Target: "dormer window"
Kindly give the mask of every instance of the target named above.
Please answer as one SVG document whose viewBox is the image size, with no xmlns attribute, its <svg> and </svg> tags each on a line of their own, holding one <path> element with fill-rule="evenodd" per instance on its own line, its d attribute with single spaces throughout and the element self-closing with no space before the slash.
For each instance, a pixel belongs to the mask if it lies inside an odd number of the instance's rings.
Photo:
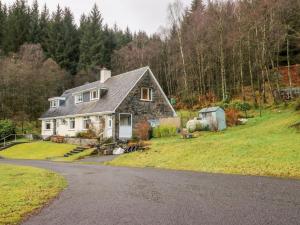
<svg viewBox="0 0 300 225">
<path fill-rule="evenodd" d="M 65 97 L 52 97 L 54 98 L 49 98 L 48 100 L 50 103 L 50 108 L 57 108 L 61 106 L 65 100 Z"/>
<path fill-rule="evenodd" d="M 152 89 L 150 88 L 141 88 L 141 100 L 146 101 L 152 101 Z"/>
<path fill-rule="evenodd" d="M 94 90 L 90 92 L 90 99 L 91 101 L 98 100 L 99 100 L 99 90 Z"/>
<path fill-rule="evenodd" d="M 54 100 L 50 101 L 50 108 L 57 108 L 59 105 L 59 100 Z"/>
<path fill-rule="evenodd" d="M 75 95 L 75 104 L 82 103 L 83 101 L 83 93 L 82 93 Z"/>
</svg>

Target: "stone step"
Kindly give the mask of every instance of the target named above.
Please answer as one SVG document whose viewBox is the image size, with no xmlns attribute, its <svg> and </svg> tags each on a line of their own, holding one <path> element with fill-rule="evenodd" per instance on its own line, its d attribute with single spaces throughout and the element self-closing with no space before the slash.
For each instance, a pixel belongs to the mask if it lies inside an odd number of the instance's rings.
<svg viewBox="0 0 300 225">
<path fill-rule="evenodd" d="M 83 150 L 72 150 L 71 153 L 79 153 L 85 151 Z"/>
<path fill-rule="evenodd" d="M 75 149 L 65 154 L 64 153 L 64 157 L 68 157 L 82 152 L 86 150 L 87 149 L 89 148 L 81 147 L 76 147 Z"/>
</svg>

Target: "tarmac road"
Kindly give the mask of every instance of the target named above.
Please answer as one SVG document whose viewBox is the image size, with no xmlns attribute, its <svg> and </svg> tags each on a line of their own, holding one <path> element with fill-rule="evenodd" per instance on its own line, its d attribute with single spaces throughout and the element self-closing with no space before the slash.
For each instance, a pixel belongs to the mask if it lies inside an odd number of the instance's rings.
<svg viewBox="0 0 300 225">
<path fill-rule="evenodd" d="M 59 163 L 44 161 L 12 160 L 1 159 L 0 163 L 4 163 L 33 166 L 49 169 L 59 173 L 67 179 L 69 185 L 67 189 L 62 192 L 60 196 L 36 215 L 31 216 L 24 224 L 29 225 L 114 225 L 208 225 L 214 224 L 223 225 L 300 225 L 300 181 L 274 178 L 247 176 L 214 174 L 164 170 L 148 168 L 144 169 L 113 167 L 98 165 L 91 165 L 76 163 Z"/>
</svg>

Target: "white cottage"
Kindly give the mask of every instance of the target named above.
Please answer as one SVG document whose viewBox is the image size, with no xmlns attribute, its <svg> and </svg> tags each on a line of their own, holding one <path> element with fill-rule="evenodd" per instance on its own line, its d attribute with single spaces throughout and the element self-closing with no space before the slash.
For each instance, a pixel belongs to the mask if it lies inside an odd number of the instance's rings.
<svg viewBox="0 0 300 225">
<path fill-rule="evenodd" d="M 112 138 L 116 140 L 122 139 L 131 139 L 135 134 L 138 129 L 138 123 L 146 121 L 157 121 L 161 118 L 167 118 L 176 116 L 176 113 L 162 89 L 149 67 L 145 67 L 132 71 L 111 77 L 111 71 L 104 69 L 100 72 L 100 80 L 67 90 L 60 97 L 54 97 L 49 99 L 50 107 L 41 117 L 42 125 L 42 135 L 44 139 L 55 135 L 71 137 L 75 136 L 80 132 L 85 132 L 90 129 L 93 129 L 98 137 L 107 138 Z"/>
<path fill-rule="evenodd" d="M 225 111 L 220 107 L 208 107 L 210 108 L 205 108 L 199 111 L 199 117 L 202 121 L 203 120 L 207 121 L 208 127 L 209 125 L 210 130 L 217 130 L 221 131 L 226 129 L 226 120 Z"/>
</svg>

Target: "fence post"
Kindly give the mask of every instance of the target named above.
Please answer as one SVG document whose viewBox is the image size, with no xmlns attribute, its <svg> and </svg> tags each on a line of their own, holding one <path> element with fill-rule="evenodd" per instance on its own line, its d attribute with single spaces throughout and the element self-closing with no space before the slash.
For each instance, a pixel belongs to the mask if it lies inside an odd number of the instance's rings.
<svg viewBox="0 0 300 225">
<path fill-rule="evenodd" d="M 5 139 L 4 137 L 4 148 L 6 146 Z"/>
<path fill-rule="evenodd" d="M 17 135 L 15 133 L 15 143 L 17 140 Z"/>
</svg>

